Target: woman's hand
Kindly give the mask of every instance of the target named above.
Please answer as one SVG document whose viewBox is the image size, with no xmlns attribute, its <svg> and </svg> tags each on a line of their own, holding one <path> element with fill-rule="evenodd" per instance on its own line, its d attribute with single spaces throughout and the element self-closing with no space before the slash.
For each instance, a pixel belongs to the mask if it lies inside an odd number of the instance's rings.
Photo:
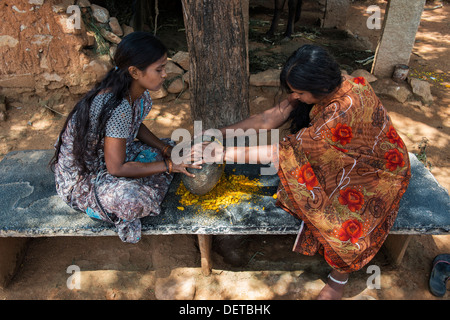
<svg viewBox="0 0 450 320">
<path fill-rule="evenodd" d="M 186 159 L 196 164 L 211 163 L 223 163 L 224 155 L 224 148 L 222 144 L 217 140 L 211 141 L 200 142 L 193 145 L 190 149 L 190 154 L 184 160 L 186 163 Z"/>
<path fill-rule="evenodd" d="M 187 168 L 201 169 L 202 161 L 198 146 L 195 149 L 193 145 L 192 147 L 185 148 L 190 151 L 185 154 L 180 155 L 171 160 L 170 159 L 166 160 L 167 164 L 170 161 L 172 165 L 172 168 L 171 172 L 177 172 L 185 174 L 191 177 L 195 177 L 195 175 L 187 171 Z"/>
<path fill-rule="evenodd" d="M 181 163 L 179 164 L 173 164 L 172 171 L 173 172 L 177 172 L 182 173 L 190 177 L 195 177 L 195 174 L 193 174 L 187 171 L 187 168 L 201 169 L 202 168 L 201 165 L 195 164 L 189 164 Z"/>
</svg>

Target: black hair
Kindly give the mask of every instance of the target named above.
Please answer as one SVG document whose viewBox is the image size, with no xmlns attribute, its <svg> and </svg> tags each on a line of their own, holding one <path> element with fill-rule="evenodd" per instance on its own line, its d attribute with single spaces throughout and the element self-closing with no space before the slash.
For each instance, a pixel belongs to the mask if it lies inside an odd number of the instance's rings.
<svg viewBox="0 0 450 320">
<path fill-rule="evenodd" d="M 128 68 L 134 66 L 143 72 L 150 65 L 157 61 L 167 53 L 167 49 L 160 40 L 150 33 L 144 32 L 133 32 L 122 39 L 118 46 L 113 60 L 115 65 L 106 75 L 103 80 L 99 83 L 80 100 L 69 114 L 60 133 L 55 148 L 55 153 L 49 164 L 53 168 L 56 164 L 58 160 L 62 141 L 62 137 L 68 125 L 69 121 L 73 121 L 76 128 L 73 146 L 73 152 L 75 164 L 79 171 L 81 176 L 89 171 L 85 163 L 94 160 L 98 155 L 98 150 L 105 135 L 106 125 L 116 107 L 121 103 L 123 99 L 129 95 L 129 90 L 133 79 L 129 73 Z M 93 154 L 89 151 L 89 130 L 91 126 L 89 116 L 91 103 L 98 94 L 106 91 L 113 94 L 104 104 L 98 118 L 97 131 L 95 133 L 97 145 Z"/>
<path fill-rule="evenodd" d="M 280 74 L 280 80 L 281 88 L 287 92 L 291 92 L 290 87 L 294 89 L 310 92 L 316 98 L 324 97 L 334 91 L 343 81 L 339 65 L 331 55 L 323 48 L 319 46 L 306 44 L 296 50 L 287 60 Z M 309 126 L 309 113 L 313 106 L 299 101 L 297 105 L 291 113 L 289 117 L 291 120 L 290 132 L 294 133 L 305 127 Z"/>
</svg>

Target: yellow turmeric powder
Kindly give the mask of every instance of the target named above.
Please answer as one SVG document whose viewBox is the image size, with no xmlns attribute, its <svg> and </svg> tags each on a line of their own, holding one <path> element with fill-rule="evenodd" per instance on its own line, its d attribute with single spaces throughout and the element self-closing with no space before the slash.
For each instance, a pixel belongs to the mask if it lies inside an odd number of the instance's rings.
<svg viewBox="0 0 450 320">
<path fill-rule="evenodd" d="M 199 206 L 204 210 L 210 210 L 217 211 L 221 208 L 231 205 L 236 204 L 241 200 L 245 200 L 250 199 L 251 195 L 257 193 L 262 185 L 258 179 L 251 179 L 243 175 L 222 175 L 222 176 L 217 184 L 211 191 L 206 194 L 201 196 L 193 194 L 187 190 L 185 186 L 181 183 L 176 192 L 177 195 L 181 195 L 180 204 L 186 207 L 193 205 Z"/>
</svg>

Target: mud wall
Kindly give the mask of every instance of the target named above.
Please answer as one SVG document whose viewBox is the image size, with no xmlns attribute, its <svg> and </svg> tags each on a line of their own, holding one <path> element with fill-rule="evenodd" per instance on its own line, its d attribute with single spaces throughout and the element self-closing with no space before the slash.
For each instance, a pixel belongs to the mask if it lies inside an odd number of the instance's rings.
<svg viewBox="0 0 450 320">
<path fill-rule="evenodd" d="M 75 0 L 2 0 L 0 4 L 0 66 L 0 95 L 5 96 L 8 101 L 25 101 L 39 97 L 43 98 L 56 97 L 60 99 L 72 95 L 78 95 L 87 92 L 95 82 L 101 79 L 112 66 L 109 51 L 100 55 L 96 49 L 96 36 L 87 28 L 83 19 L 74 20 L 74 16 L 78 11 L 92 15 L 92 10 L 89 1 Z M 104 23 L 105 29 L 111 30 L 108 19 Z M 108 48 L 114 48 L 115 43 L 109 43 Z M 74 25 L 77 20 L 79 25 Z M 75 27 L 70 28 L 71 24 Z"/>
</svg>

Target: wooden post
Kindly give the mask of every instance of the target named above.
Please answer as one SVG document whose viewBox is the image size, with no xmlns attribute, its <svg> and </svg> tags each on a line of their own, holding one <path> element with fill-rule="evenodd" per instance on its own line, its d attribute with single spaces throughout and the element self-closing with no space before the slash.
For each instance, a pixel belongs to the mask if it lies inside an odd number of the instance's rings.
<svg viewBox="0 0 450 320">
<path fill-rule="evenodd" d="M 212 239 L 212 235 L 210 235 L 198 234 L 198 241 L 200 250 L 201 258 L 201 266 L 203 275 L 208 276 L 211 274 L 212 267 L 211 254 Z"/>
<path fill-rule="evenodd" d="M 407 248 L 412 236 L 411 234 L 389 234 L 384 244 L 388 252 L 389 257 L 392 259 L 395 265 L 400 265 Z"/>
</svg>

